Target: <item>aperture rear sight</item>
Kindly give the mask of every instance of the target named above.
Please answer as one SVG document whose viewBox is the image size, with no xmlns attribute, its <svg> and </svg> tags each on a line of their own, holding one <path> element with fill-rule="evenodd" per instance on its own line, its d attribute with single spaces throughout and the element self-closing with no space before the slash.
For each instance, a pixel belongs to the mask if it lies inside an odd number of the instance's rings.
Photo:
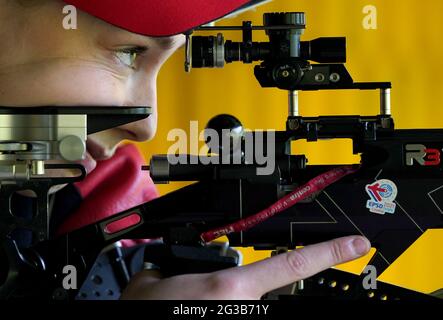
<svg viewBox="0 0 443 320">
<path fill-rule="evenodd" d="M 301 41 L 301 37 L 306 27 L 306 18 L 304 12 L 288 12 L 286 13 L 264 13 L 263 18 L 263 26 L 253 26 L 251 21 L 244 21 L 242 26 L 228 26 L 200 27 L 195 31 L 230 31 L 235 30 L 242 31 L 243 37 L 241 43 L 225 39 L 222 33 L 208 36 L 191 36 L 191 32 L 187 34 L 185 68 L 188 73 L 193 68 L 221 68 L 227 63 L 238 61 L 245 63 L 260 62 L 254 68 L 254 75 L 262 87 L 274 87 L 288 91 L 288 128 L 292 128 L 295 118 L 299 116 L 298 109 L 298 95 L 297 90 L 320 90 L 341 89 L 380 90 L 380 115 L 384 117 L 382 123 L 385 128 L 393 126 L 390 119 L 391 111 L 390 96 L 391 82 L 354 82 L 351 76 L 344 65 L 346 61 L 346 37 L 323 37 L 308 41 Z M 255 30 L 264 30 L 269 38 L 269 42 L 253 42 L 251 33 Z"/>
<path fill-rule="evenodd" d="M 237 42 L 224 39 L 223 34 L 219 33 L 215 36 L 196 36 L 192 37 L 192 68 L 213 67 L 223 67 L 225 62 L 230 63 L 234 61 L 241 61 L 245 63 L 249 63 L 256 61 L 271 60 L 289 58 L 298 58 L 323 63 L 341 63 L 346 62 L 346 39 L 343 37 L 330 37 L 320 38 L 310 41 L 300 41 L 300 37 L 305 29 L 305 14 L 300 12 L 294 13 L 268 13 L 264 14 L 264 26 L 252 26 L 251 21 L 245 21 L 242 27 L 201 27 L 196 30 L 243 30 L 243 42 Z M 264 30 L 269 37 L 270 42 L 252 42 L 252 30 Z"/>
<path fill-rule="evenodd" d="M 311 69 L 309 61 L 321 63 L 344 63 L 346 59 L 346 39 L 342 37 L 330 37 L 320 38 L 310 41 L 301 41 L 300 38 L 304 31 L 306 25 L 305 14 L 301 12 L 292 12 L 290 13 L 265 13 L 263 26 L 252 26 L 251 21 L 245 21 L 241 27 L 203 27 L 196 29 L 201 31 L 228 30 L 240 30 L 244 33 L 242 42 L 236 42 L 229 40 L 225 40 L 223 34 L 219 33 L 215 36 L 198 36 L 188 37 L 187 57 L 185 67 L 188 72 L 192 68 L 203 68 L 222 67 L 227 63 L 238 61 L 245 63 L 251 63 L 257 61 L 262 61 L 262 65 L 255 67 L 255 73 L 262 86 L 274 86 L 284 89 L 289 89 L 300 81 L 306 71 Z M 270 42 L 252 42 L 252 30 L 264 30 L 269 38 Z M 330 78 L 336 82 L 340 79 L 336 77 Z M 325 76 L 324 81 L 328 81 Z"/>
</svg>

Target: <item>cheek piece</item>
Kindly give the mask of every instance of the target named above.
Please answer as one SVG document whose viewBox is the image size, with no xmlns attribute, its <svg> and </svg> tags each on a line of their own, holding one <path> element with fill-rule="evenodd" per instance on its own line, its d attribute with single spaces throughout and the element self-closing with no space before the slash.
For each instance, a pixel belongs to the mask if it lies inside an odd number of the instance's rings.
<svg viewBox="0 0 443 320">
<path fill-rule="evenodd" d="M 100 180 L 100 172 L 107 172 L 112 178 L 117 173 L 107 168 L 106 164 L 100 164 L 100 170 L 90 177 L 86 177 L 86 170 L 79 162 L 85 156 L 87 135 L 147 118 L 151 113 L 151 107 L 94 107 L 82 108 L 72 106 L 70 107 L 0 107 L 0 185 L 0 257 L 0 298 L 9 288 L 13 288 L 16 280 L 15 274 L 31 264 L 24 250 L 46 243 L 55 236 L 54 222 L 59 218 L 53 209 L 54 197 L 49 195 L 49 191 L 53 186 L 66 184 L 71 185 L 82 181 L 76 192 L 86 200 L 88 196 L 83 186 Z M 155 192 L 147 185 L 140 186 L 143 172 L 135 169 L 142 166 L 142 160 L 132 145 L 119 149 L 116 165 L 124 163 L 125 174 L 133 183 L 132 189 L 138 198 L 126 196 L 118 187 L 112 188 L 117 198 L 120 194 L 128 207 L 150 199 L 155 196 Z M 108 209 L 122 209 L 124 205 L 107 201 Z M 40 255 L 36 260 L 38 268 L 45 268 L 45 264 Z M 77 172 L 73 177 L 65 177 L 63 173 L 67 170 Z M 106 216 L 107 211 L 99 211 L 90 217 Z M 18 195 L 19 190 L 35 196 L 31 198 Z M 66 205 L 64 214 L 70 214 L 69 209 Z M 70 230 L 69 222 L 63 227 Z M 89 222 L 76 217 L 76 221 Z M 110 186 L 111 182 L 106 180 L 106 185 Z M 126 189 L 131 189 L 126 185 L 122 184 Z M 135 174 L 130 174 L 131 168 Z M 82 217 L 81 213 L 77 216 Z"/>
</svg>

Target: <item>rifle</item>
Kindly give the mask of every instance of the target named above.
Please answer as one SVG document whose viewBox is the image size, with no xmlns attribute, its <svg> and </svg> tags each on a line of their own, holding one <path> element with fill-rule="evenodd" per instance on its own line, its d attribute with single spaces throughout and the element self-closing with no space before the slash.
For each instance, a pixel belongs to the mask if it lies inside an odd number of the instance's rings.
<svg viewBox="0 0 443 320">
<path fill-rule="evenodd" d="M 198 181 L 191 185 L 58 238 L 39 242 L 26 254 L 28 260 L 45 262 L 45 270 L 35 268 L 47 284 L 47 293 L 54 298 L 81 297 L 78 290 L 62 290 L 60 283 L 65 262 L 61 257 L 69 255 L 81 281 L 91 276 L 93 267 L 102 249 L 122 239 L 161 238 L 163 242 L 140 248 L 136 254 L 144 261 L 156 265 L 167 276 L 188 273 L 209 272 L 239 265 L 239 257 L 206 243 L 221 235 L 226 235 L 230 246 L 272 250 L 277 254 L 296 247 L 347 235 L 361 234 L 368 238 L 377 251 L 370 263 L 380 274 L 426 230 L 442 227 L 443 183 L 440 156 L 443 146 L 443 129 L 395 129 L 390 102 L 391 82 L 354 82 L 344 64 L 346 60 L 346 38 L 320 38 L 310 41 L 300 41 L 306 25 L 304 12 L 265 13 L 263 26 L 253 26 L 249 20 L 237 27 L 199 27 L 200 31 L 240 30 L 243 36 L 242 42 L 226 41 L 221 33 L 214 36 L 192 36 L 192 31 L 187 34 L 185 69 L 222 66 L 235 61 L 246 63 L 261 62 L 254 67 L 254 75 L 262 87 L 274 87 L 288 91 L 288 114 L 285 131 L 261 131 L 245 132 L 240 121 L 231 115 L 220 115 L 208 121 L 206 139 L 209 149 L 207 156 L 181 154 L 155 155 L 148 168 L 154 181 Z M 430 296 L 378 281 L 377 289 L 366 290 L 361 277 L 331 269 L 282 291 L 267 294 L 267 298 L 291 298 L 302 299 L 319 296 L 338 299 L 434 299 Z M 373 116 L 360 115 L 304 117 L 298 114 L 298 92 L 319 90 L 378 90 L 380 95 L 380 112 Z M 350 166 L 309 165 L 305 154 L 291 154 L 291 141 L 312 140 L 347 138 L 353 141 L 353 153 L 360 155 L 361 163 Z M 251 141 L 259 141 L 264 155 L 274 160 L 271 169 L 250 152 Z M 252 42 L 253 30 L 265 30 L 270 42 Z M 131 221 L 124 229 L 114 230 L 109 226 L 118 221 Z M 20 252 L 10 241 L 9 252 Z"/>
</svg>

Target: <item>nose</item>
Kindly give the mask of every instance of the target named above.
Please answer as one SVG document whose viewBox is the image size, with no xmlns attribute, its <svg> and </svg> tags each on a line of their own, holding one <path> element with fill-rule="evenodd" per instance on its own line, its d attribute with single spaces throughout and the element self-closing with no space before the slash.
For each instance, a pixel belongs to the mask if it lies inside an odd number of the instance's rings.
<svg viewBox="0 0 443 320">
<path fill-rule="evenodd" d="M 120 128 L 127 131 L 131 134 L 131 140 L 139 142 L 147 141 L 153 138 L 157 129 L 157 96 L 156 75 L 147 80 L 139 81 L 139 85 L 131 89 L 128 93 L 128 97 L 125 101 L 124 106 L 128 106 L 151 107 L 151 115 L 145 119 L 121 126 Z"/>
</svg>

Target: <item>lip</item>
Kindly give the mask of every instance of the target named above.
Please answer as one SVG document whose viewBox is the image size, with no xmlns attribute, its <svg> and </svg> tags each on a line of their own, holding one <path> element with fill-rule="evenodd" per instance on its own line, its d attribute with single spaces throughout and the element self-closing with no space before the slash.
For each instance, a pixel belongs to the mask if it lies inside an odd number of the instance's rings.
<svg viewBox="0 0 443 320">
<path fill-rule="evenodd" d="M 86 151 L 84 160 L 78 161 L 79 165 L 80 163 L 85 169 L 88 175 L 90 173 L 97 167 L 97 161 L 99 161 L 108 159 L 113 156 L 101 145 L 93 140 L 88 138 L 86 142 L 87 151 Z"/>
<path fill-rule="evenodd" d="M 84 167 L 87 173 L 88 174 L 92 172 L 96 167 L 97 166 L 97 162 L 91 155 L 88 151 L 87 151 L 85 155 L 85 159 L 82 160 L 77 163 L 81 164 Z"/>
<path fill-rule="evenodd" d="M 94 160 L 99 161 L 105 160 L 109 159 L 112 155 L 108 150 L 98 143 L 91 139 L 89 137 L 86 142 L 87 150 L 90 155 Z"/>
<path fill-rule="evenodd" d="M 84 166 L 88 174 L 95 169 L 97 165 L 97 161 L 100 161 L 110 159 L 114 155 L 115 149 L 110 150 L 99 143 L 95 141 L 89 136 L 86 141 L 86 146 L 87 150 L 85 154 L 85 159 L 78 162 Z M 127 139 L 131 139 L 135 135 L 132 131 L 128 130 L 122 130 L 125 134 Z"/>
</svg>

